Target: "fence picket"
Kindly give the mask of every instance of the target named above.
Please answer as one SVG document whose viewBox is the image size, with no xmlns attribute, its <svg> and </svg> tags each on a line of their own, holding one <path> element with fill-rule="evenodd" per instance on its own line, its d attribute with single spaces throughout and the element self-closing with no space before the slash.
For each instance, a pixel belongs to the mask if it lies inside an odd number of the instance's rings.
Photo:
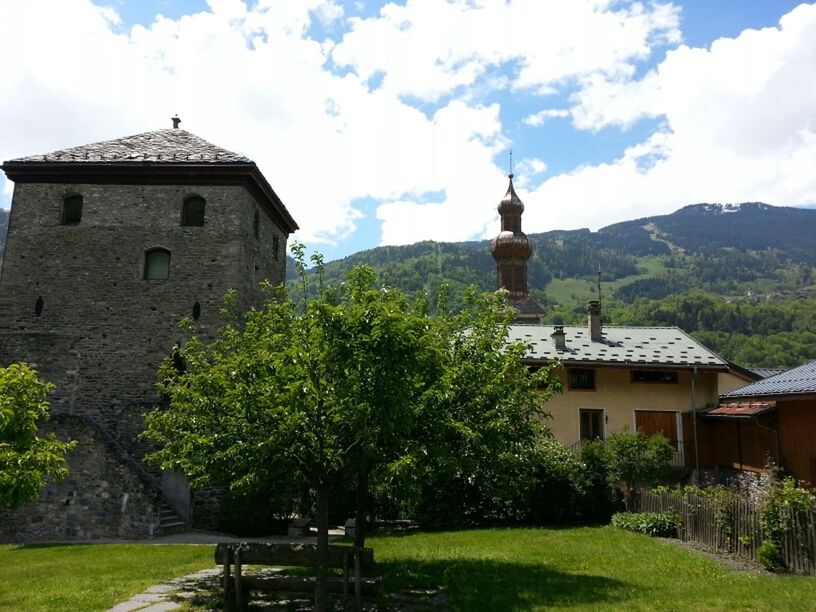
<svg viewBox="0 0 816 612">
<path fill-rule="evenodd" d="M 705 498 L 690 493 L 681 496 L 666 492 L 656 494 L 646 490 L 642 490 L 635 508 L 640 512 L 674 512 L 679 516 L 680 524 L 677 535 L 681 540 L 697 542 L 715 550 L 728 551 L 737 556 L 757 562 L 757 551 L 765 536 L 761 527 L 758 509 L 748 501 L 735 501 L 731 512 L 732 522 L 730 534 L 717 521 L 717 508 Z M 788 507 L 784 511 L 784 519 L 792 528 L 784 533 L 781 552 L 786 565 L 791 572 L 816 575 L 816 508 L 805 512 L 795 512 Z"/>
</svg>

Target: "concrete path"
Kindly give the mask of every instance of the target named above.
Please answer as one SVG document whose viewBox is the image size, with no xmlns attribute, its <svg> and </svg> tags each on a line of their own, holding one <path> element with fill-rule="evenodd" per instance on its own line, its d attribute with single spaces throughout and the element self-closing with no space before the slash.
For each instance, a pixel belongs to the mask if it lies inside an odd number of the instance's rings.
<svg viewBox="0 0 816 612">
<path fill-rule="evenodd" d="M 203 570 L 159 584 L 150 586 L 142 593 L 135 595 L 128 600 L 111 608 L 109 612 L 165 612 L 178 609 L 182 605 L 173 599 L 190 599 L 199 595 L 203 587 L 209 587 L 220 578 L 220 568 L 216 567 Z"/>
</svg>

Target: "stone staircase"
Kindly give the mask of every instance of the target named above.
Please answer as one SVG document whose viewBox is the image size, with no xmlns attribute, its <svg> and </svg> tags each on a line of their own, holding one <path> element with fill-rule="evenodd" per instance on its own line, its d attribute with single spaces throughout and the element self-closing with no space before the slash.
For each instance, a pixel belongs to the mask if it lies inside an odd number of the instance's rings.
<svg viewBox="0 0 816 612">
<path fill-rule="evenodd" d="M 163 499 L 159 499 L 158 506 L 158 515 L 159 523 L 156 535 L 161 536 L 187 531 L 187 523 L 182 516 Z"/>
<path fill-rule="evenodd" d="M 98 434 L 108 447 L 124 465 L 128 466 L 154 496 L 158 518 L 158 525 L 152 536 L 162 536 L 187 531 L 189 526 L 185 519 L 165 498 L 157 475 L 158 470 L 146 466 L 129 452 L 108 430 L 94 419 L 86 415 L 70 415 L 79 419 Z M 67 414 L 59 411 L 51 411 L 53 415 Z"/>
</svg>

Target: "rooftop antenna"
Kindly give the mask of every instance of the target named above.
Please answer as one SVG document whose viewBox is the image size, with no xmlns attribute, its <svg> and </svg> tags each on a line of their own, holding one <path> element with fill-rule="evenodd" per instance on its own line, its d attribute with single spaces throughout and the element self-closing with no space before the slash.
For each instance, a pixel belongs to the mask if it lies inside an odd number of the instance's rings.
<svg viewBox="0 0 816 612">
<path fill-rule="evenodd" d="M 509 172 L 508 176 L 511 180 L 514 176 L 513 171 L 513 156 L 512 149 L 510 149 L 509 152 Z"/>
</svg>

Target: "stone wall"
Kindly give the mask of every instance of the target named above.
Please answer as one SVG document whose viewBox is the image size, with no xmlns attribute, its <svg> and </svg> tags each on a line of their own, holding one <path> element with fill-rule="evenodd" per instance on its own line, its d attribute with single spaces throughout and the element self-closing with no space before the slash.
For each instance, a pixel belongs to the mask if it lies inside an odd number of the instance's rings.
<svg viewBox="0 0 816 612">
<path fill-rule="evenodd" d="M 160 363 L 187 334 L 179 328 L 180 319 L 201 312 L 194 324 L 195 333 L 206 340 L 212 339 L 221 324 L 220 311 L 226 291 L 237 290 L 240 309 L 258 306 L 262 297 L 257 285 L 265 278 L 275 285 L 284 282 L 287 235 L 278 228 L 243 186 L 216 186 L 57 184 L 15 184 L 4 263 L 0 273 L 0 366 L 19 360 L 30 364 L 44 379 L 56 384 L 51 403 L 56 412 L 87 417 L 104 429 L 131 456 L 139 460 L 151 447 L 138 440 L 145 412 L 157 404 L 156 373 Z M 138 478 L 97 440 L 98 435 L 65 417 L 49 426 L 82 442 L 71 461 L 71 474 L 64 484 L 47 486 L 35 509 L 10 514 L 2 529 L 7 539 L 18 529 L 18 539 L 60 539 L 113 537 L 147 537 L 154 532 L 153 502 L 138 486 Z M 170 270 L 167 280 L 144 280 L 145 251 L 158 247 L 171 251 Z M 205 221 L 201 228 L 180 225 L 183 201 L 193 194 L 206 200 Z M 83 196 L 82 218 L 78 225 L 62 225 L 63 199 L 76 194 Z M 215 502 L 209 493 L 193 497 L 204 516 L 212 515 Z"/>
<path fill-rule="evenodd" d="M 103 436 L 77 417 L 70 415 L 59 415 L 43 427 L 43 433 L 56 432 L 60 438 L 78 440 L 78 445 L 68 456 L 69 475 L 62 483 L 46 485 L 36 503 L 22 506 L 14 510 L 0 509 L 0 542 L 92 540 L 104 538 L 141 539 L 151 537 L 157 528 L 156 496 L 107 444 Z"/>
<path fill-rule="evenodd" d="M 46 379 L 57 385 L 51 402 L 55 409 L 91 416 L 130 445 L 134 443 L 145 407 L 157 402 L 156 371 L 163 358 L 186 336 L 177 325 L 182 318 L 192 316 L 195 303 L 201 308 L 195 331 L 209 340 L 220 325 L 219 311 L 226 291 L 237 289 L 242 307 L 256 305 L 261 297 L 256 285 L 265 277 L 278 284 L 284 279 L 286 237 L 261 210 L 257 237 L 253 225 L 257 203 L 242 186 L 191 186 L 16 184 L 4 266 L 0 284 L 0 363 L 27 361 Z M 168 280 L 144 280 L 145 251 L 159 246 L 172 252 Z M 180 226 L 182 201 L 193 193 L 207 200 L 204 227 Z M 76 226 L 61 225 L 62 200 L 70 194 L 83 195 L 82 221 Z M 39 315 L 35 305 L 42 299 Z"/>
</svg>

